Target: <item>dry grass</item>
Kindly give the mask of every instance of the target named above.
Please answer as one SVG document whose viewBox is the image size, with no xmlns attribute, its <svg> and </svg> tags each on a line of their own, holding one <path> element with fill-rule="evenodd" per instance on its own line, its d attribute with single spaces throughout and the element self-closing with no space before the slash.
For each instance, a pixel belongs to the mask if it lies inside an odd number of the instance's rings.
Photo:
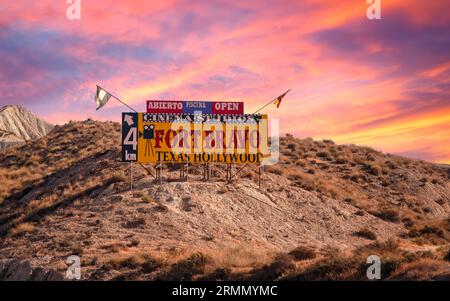
<svg viewBox="0 0 450 301">
<path fill-rule="evenodd" d="M 122 226 L 125 228 L 144 228 L 146 224 L 146 219 L 143 217 L 131 217 L 131 219 L 123 223 Z"/>
<path fill-rule="evenodd" d="M 450 235 L 450 222 L 447 218 L 443 220 L 425 221 L 418 221 L 415 225 L 411 227 L 408 233 L 408 237 L 413 238 L 415 242 L 421 243 L 442 244 L 448 242 Z"/>
<path fill-rule="evenodd" d="M 270 166 L 266 166 L 265 169 L 266 172 L 275 174 L 279 175 L 283 175 L 284 173 L 283 169 L 278 166 L 274 165 L 268 165 Z"/>
<path fill-rule="evenodd" d="M 172 281 L 188 281 L 193 280 L 193 277 L 197 275 L 204 275 L 206 266 L 211 260 L 209 257 L 202 253 L 195 253 L 190 256 L 171 265 L 169 269 L 158 276 L 155 280 Z"/>
<path fill-rule="evenodd" d="M 308 260 L 316 258 L 316 252 L 313 248 L 305 246 L 301 246 L 299 247 L 298 247 L 289 252 L 288 254 L 292 256 L 297 260 Z"/>
<path fill-rule="evenodd" d="M 164 213 L 169 212 L 169 208 L 165 205 L 161 203 L 156 203 L 158 204 L 154 207 L 153 208 L 155 211 Z"/>
<path fill-rule="evenodd" d="M 404 264 L 394 271 L 390 277 L 391 280 L 397 280 L 420 281 L 427 281 L 435 279 L 450 281 L 450 265 L 442 262 L 441 260 L 431 259 L 426 258 L 424 259 L 420 259 L 416 261 Z"/>
<path fill-rule="evenodd" d="M 245 280 L 258 281 L 269 281 L 276 280 L 283 277 L 291 272 L 295 270 L 295 264 L 291 258 L 293 257 L 282 254 L 273 259 L 275 260 L 269 264 L 262 266 L 263 267 L 258 267 L 251 271 Z"/>
<path fill-rule="evenodd" d="M 350 254 L 342 254 L 344 253 L 329 250 L 325 252 L 323 257 L 321 257 L 307 265 L 302 265 L 281 278 L 287 280 L 335 280 L 367 280 L 366 273 L 368 266 L 366 259 L 369 255 L 376 254 L 381 258 L 381 263 L 382 279 L 401 280 L 422 280 L 439 279 L 443 280 L 449 278 L 449 264 L 441 260 L 434 258 L 432 254 L 428 255 L 428 258 L 424 258 L 425 255 L 404 252 L 400 250 L 397 242 L 391 240 L 384 242 L 377 242 L 360 248 Z"/>
<path fill-rule="evenodd" d="M 359 248 L 349 253 L 340 251 L 329 246 L 318 252 L 311 247 L 301 246 L 286 254 L 282 253 L 268 255 L 264 250 L 246 250 L 238 247 L 225 250 L 207 250 L 203 252 L 198 252 L 159 256 L 147 253 L 137 253 L 131 256 L 122 256 L 118 255 L 105 263 L 103 268 L 107 270 L 115 269 L 122 272 L 121 279 L 184 280 L 257 280 L 261 281 L 282 280 L 335 280 L 367 280 L 366 273 L 368 266 L 366 260 L 369 255 L 377 254 L 381 259 L 382 279 L 401 280 L 411 280 L 448 279 L 448 268 L 450 264 L 437 258 L 433 253 L 411 253 L 401 250 L 397 241 L 393 240 L 382 242 L 376 242 Z"/>
<path fill-rule="evenodd" d="M 234 246 L 212 251 L 205 251 L 208 256 L 213 259 L 217 268 L 249 268 L 267 263 L 273 259 L 273 254 L 268 253 L 266 250 L 258 249 L 251 249 L 245 248 L 241 246 Z"/>
<path fill-rule="evenodd" d="M 220 187 L 217 191 L 218 194 L 224 194 L 228 192 L 228 190 L 227 186 L 223 185 L 225 186 Z"/>
<path fill-rule="evenodd" d="M 117 253 L 121 250 L 127 247 L 121 242 L 112 242 L 104 245 L 101 245 L 100 248 L 105 250 L 109 252 L 110 253 Z"/>
<path fill-rule="evenodd" d="M 382 210 L 372 213 L 379 218 L 389 222 L 398 223 L 400 220 L 399 212 L 397 210 L 393 209 L 380 209 Z"/>
<path fill-rule="evenodd" d="M 313 281 L 322 280 L 340 280 L 353 279 L 358 272 L 358 262 L 352 257 L 345 257 L 339 252 L 326 252 L 325 256 L 318 259 L 305 266 L 301 266 L 283 277 L 282 279 L 287 280 Z"/>
<path fill-rule="evenodd" d="M 450 262 L 450 248 L 446 253 L 443 258 L 444 260 Z"/>
<path fill-rule="evenodd" d="M 360 230 L 355 232 L 354 235 L 360 237 L 370 240 L 376 240 L 377 238 L 376 234 L 372 231 L 370 229 L 364 228 Z"/>
<path fill-rule="evenodd" d="M 144 203 L 152 203 L 156 202 L 151 196 L 147 195 L 143 195 L 141 198 Z"/>
<path fill-rule="evenodd" d="M 145 253 L 139 253 L 132 256 L 126 257 L 118 257 L 110 259 L 103 267 L 107 269 L 114 269 L 118 270 L 125 269 L 140 269 L 144 273 L 150 273 L 154 271 L 164 265 L 164 261 L 162 259 L 153 257 L 152 255 Z"/>
<path fill-rule="evenodd" d="M 31 220 L 38 220 L 58 208 L 94 195 L 98 195 L 105 186 L 114 184 L 114 189 L 122 190 L 125 178 L 125 168 L 114 161 L 106 160 L 118 155 L 117 142 L 119 138 L 119 125 L 113 123 L 83 122 L 81 123 L 73 123 L 57 127 L 45 137 L 34 142 L 30 142 L 23 146 L 8 149 L 8 154 L 0 157 L 0 211 L 0 216 L 8 217 L 1 224 L 6 230 L 15 224 L 25 223 Z M 33 195 L 32 199 L 25 198 L 31 191 Z M 99 143 L 92 146 L 92 141 Z"/>
<path fill-rule="evenodd" d="M 10 230 L 10 234 L 13 236 L 17 236 L 22 235 L 27 233 L 31 233 L 35 231 L 36 229 L 36 228 L 33 224 L 29 223 L 23 223 L 16 226 Z"/>
</svg>

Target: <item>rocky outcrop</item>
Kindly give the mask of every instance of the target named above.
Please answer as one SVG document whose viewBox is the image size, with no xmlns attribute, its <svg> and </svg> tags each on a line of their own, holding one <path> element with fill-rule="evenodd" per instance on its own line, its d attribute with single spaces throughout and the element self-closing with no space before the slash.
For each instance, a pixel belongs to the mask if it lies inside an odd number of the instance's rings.
<svg viewBox="0 0 450 301">
<path fill-rule="evenodd" d="M 0 130 L 0 149 L 12 146 L 16 146 L 24 143 L 25 141 L 19 137 L 18 137 L 15 135 L 13 133 Z"/>
<path fill-rule="evenodd" d="M 47 122 L 40 119 L 26 109 L 20 106 L 8 105 L 0 109 L 0 148 L 18 145 L 23 143 L 28 140 L 37 139 L 47 135 L 52 130 L 54 126 Z"/>
<path fill-rule="evenodd" d="M 0 281 L 63 281 L 64 277 L 59 273 L 53 270 L 48 270 L 38 267 L 34 268 L 28 261 L 6 260 L 2 260 L 0 263 Z"/>
</svg>

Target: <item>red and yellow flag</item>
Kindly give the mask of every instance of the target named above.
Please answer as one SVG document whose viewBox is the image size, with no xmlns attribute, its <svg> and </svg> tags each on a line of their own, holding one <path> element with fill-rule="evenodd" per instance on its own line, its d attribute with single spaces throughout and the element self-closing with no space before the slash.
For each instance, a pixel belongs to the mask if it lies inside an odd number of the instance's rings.
<svg viewBox="0 0 450 301">
<path fill-rule="evenodd" d="M 274 103 L 278 109 L 280 105 L 283 98 L 287 95 L 290 90 L 289 90 L 287 91 L 283 94 L 278 97 L 275 101 Z"/>
</svg>

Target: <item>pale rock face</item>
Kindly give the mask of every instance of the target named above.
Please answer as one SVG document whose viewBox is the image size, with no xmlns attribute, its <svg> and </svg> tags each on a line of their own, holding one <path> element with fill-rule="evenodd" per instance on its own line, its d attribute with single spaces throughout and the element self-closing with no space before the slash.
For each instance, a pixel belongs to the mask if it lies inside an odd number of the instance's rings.
<svg viewBox="0 0 450 301">
<path fill-rule="evenodd" d="M 40 138 L 48 134 L 52 130 L 54 126 L 47 122 L 42 120 L 23 107 L 14 105 L 8 105 L 0 109 L 0 149 L 3 148 L 20 144 L 28 140 L 32 140 Z"/>
</svg>

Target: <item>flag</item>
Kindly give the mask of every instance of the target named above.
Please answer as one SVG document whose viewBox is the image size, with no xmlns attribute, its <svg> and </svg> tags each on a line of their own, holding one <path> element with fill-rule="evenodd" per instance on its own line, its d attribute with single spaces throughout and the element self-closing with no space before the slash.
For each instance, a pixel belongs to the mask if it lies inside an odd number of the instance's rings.
<svg viewBox="0 0 450 301">
<path fill-rule="evenodd" d="M 274 103 L 278 109 L 280 105 L 282 100 L 287 94 L 290 90 L 289 90 L 287 91 L 283 94 L 278 97 L 275 101 Z"/>
<path fill-rule="evenodd" d="M 104 106 L 105 106 L 107 102 L 108 102 L 112 95 L 105 90 L 98 86 L 97 85 L 97 90 L 95 98 L 95 100 L 97 104 L 97 109 L 95 110 L 98 110 Z"/>
</svg>

